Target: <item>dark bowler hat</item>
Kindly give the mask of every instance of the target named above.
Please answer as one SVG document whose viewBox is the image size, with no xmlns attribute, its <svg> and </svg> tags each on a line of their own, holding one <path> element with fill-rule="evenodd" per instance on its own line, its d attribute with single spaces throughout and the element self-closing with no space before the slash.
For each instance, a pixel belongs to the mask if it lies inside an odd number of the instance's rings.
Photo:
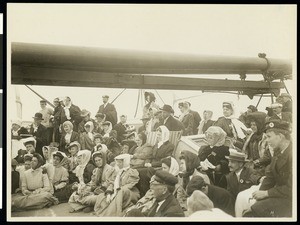
<svg viewBox="0 0 300 225">
<path fill-rule="evenodd" d="M 165 111 L 170 113 L 174 112 L 173 108 L 169 105 L 166 105 L 166 104 L 161 108 L 160 109 L 160 110 Z"/>
<path fill-rule="evenodd" d="M 245 162 L 250 161 L 246 159 L 246 155 L 245 153 L 239 152 L 238 151 L 234 149 L 230 149 L 230 154 L 229 156 L 225 156 L 226 159 L 234 161 Z"/>
<path fill-rule="evenodd" d="M 279 120 L 271 120 L 267 122 L 265 126 L 265 131 L 269 130 L 270 129 L 275 129 L 287 132 L 291 132 L 290 125 L 290 123 L 285 121 Z"/>
<path fill-rule="evenodd" d="M 41 102 L 39 103 L 46 103 L 47 101 L 43 99 L 39 101 Z"/>
<path fill-rule="evenodd" d="M 109 96 L 107 95 L 103 95 L 102 98 L 109 98 Z"/>
<path fill-rule="evenodd" d="M 178 178 L 168 172 L 161 170 L 157 170 L 153 178 L 154 180 L 152 182 L 156 181 L 157 182 L 161 184 L 169 185 L 171 186 L 175 186 L 178 182 Z"/>
<path fill-rule="evenodd" d="M 44 120 L 42 114 L 43 113 L 35 113 L 35 116 L 32 118 L 40 120 Z"/>
</svg>

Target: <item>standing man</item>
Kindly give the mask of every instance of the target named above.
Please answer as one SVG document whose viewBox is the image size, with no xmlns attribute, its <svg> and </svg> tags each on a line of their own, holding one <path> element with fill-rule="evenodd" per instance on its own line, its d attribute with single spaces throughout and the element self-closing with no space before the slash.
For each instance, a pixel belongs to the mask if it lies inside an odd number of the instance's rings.
<svg viewBox="0 0 300 225">
<path fill-rule="evenodd" d="M 54 114 L 54 110 L 51 108 L 47 107 L 47 101 L 45 100 L 41 100 L 40 103 L 41 110 L 39 111 L 42 115 L 43 121 L 42 120 L 41 124 L 46 127 L 47 136 L 47 140 L 46 145 L 49 145 L 50 142 L 52 142 L 53 127 L 53 123 L 51 122 L 50 124 L 50 119 L 53 114 Z"/>
<path fill-rule="evenodd" d="M 292 217 L 292 199 L 293 195 L 292 190 L 292 143 L 290 139 L 290 130 L 288 122 L 277 120 L 272 120 L 267 123 L 266 130 L 267 141 L 274 150 L 274 155 L 269 166 L 266 170 L 266 176 L 261 185 L 259 190 L 254 192 L 252 195 L 256 202 L 251 206 L 251 210 L 244 215 L 245 217 L 249 216 L 254 217 Z"/>
<path fill-rule="evenodd" d="M 167 127 L 169 131 L 183 131 L 185 129 L 183 123 L 176 119 L 172 116 L 172 112 L 174 112 L 174 111 L 170 105 L 165 105 L 159 110 L 162 110 L 162 118 L 163 120 L 161 125 L 165 125 Z"/>
<path fill-rule="evenodd" d="M 78 125 L 82 120 L 81 115 L 80 117 L 81 112 L 80 108 L 72 103 L 72 102 L 69 96 L 65 97 L 64 96 L 63 103 L 64 106 L 61 115 L 61 124 L 62 124 L 66 121 L 70 121 L 73 125 L 74 126 L 73 130 L 77 132 L 78 130 Z"/>
<path fill-rule="evenodd" d="M 42 124 L 43 119 L 44 120 L 41 113 L 36 113 L 34 117 L 33 116 L 34 121 L 32 125 L 30 127 L 30 131 L 29 133 L 35 138 L 36 142 L 36 152 L 43 156 L 42 147 L 47 145 L 47 130 L 45 126 L 43 125 Z"/>
<path fill-rule="evenodd" d="M 53 119 L 52 117 L 53 123 L 53 134 L 52 141 L 55 142 L 59 143 L 60 141 L 61 135 L 60 137 L 59 127 L 61 123 L 61 115 L 63 108 L 63 106 L 62 106 L 59 98 L 55 98 L 53 101 L 54 106 L 55 106 L 53 114 Z"/>
<path fill-rule="evenodd" d="M 194 135 L 198 134 L 198 128 L 201 121 L 201 117 L 199 113 L 196 111 L 191 110 L 191 104 L 190 102 L 186 102 L 188 103 L 188 108 L 189 112 L 193 115 L 194 120 L 193 133 Z"/>
<path fill-rule="evenodd" d="M 107 95 L 103 95 L 102 98 L 103 102 L 102 106 L 101 104 L 97 113 L 102 113 L 106 115 L 106 120 L 111 122 L 113 127 L 117 124 L 117 113 L 116 109 L 114 105 L 110 103 L 108 103 L 109 96 Z"/>
</svg>

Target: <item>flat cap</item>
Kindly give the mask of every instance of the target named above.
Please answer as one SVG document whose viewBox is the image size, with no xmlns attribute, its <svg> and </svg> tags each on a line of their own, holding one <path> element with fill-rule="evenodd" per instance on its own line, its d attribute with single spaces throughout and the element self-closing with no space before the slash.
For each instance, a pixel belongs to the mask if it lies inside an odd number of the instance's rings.
<svg viewBox="0 0 300 225">
<path fill-rule="evenodd" d="M 178 183 L 178 178 L 168 172 L 162 170 L 158 170 L 158 172 L 157 170 L 154 176 L 154 180 L 162 184 L 164 184 L 174 186 Z"/>
</svg>

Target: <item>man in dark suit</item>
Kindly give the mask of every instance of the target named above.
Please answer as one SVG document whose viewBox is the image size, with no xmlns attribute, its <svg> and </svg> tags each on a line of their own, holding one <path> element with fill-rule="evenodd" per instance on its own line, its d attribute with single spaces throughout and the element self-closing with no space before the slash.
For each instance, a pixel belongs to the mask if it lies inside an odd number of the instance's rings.
<svg viewBox="0 0 300 225">
<path fill-rule="evenodd" d="M 165 105 L 159 110 L 162 110 L 162 124 L 160 125 L 165 125 L 168 129 L 170 131 L 179 131 L 184 130 L 184 126 L 180 121 L 176 119 L 171 115 L 174 111 L 170 105 Z"/>
<path fill-rule="evenodd" d="M 73 125 L 73 130 L 77 132 L 78 130 L 78 124 L 82 121 L 81 112 L 80 108 L 72 103 L 70 97 L 65 97 L 63 100 L 63 102 L 64 106 L 62 111 L 61 112 L 61 119 L 60 121 L 62 125 L 66 120 L 70 121 Z"/>
<path fill-rule="evenodd" d="M 29 134 L 30 134 L 35 138 L 36 142 L 36 147 L 35 151 L 41 155 L 43 156 L 42 149 L 43 146 L 47 145 L 47 131 L 46 127 L 41 124 L 42 119 L 43 121 L 42 114 L 40 113 L 36 113 L 34 117 L 34 121 L 30 128 L 30 130 Z"/>
<path fill-rule="evenodd" d="M 115 125 L 113 129 L 117 131 L 117 139 L 120 144 L 123 140 L 125 140 L 126 139 L 125 134 L 127 134 L 127 130 L 129 127 L 130 126 L 126 123 L 127 121 L 127 116 L 125 115 L 121 115 L 120 118 L 120 122 Z"/>
<path fill-rule="evenodd" d="M 230 192 L 223 188 L 216 186 L 208 184 L 207 184 L 201 176 L 193 176 L 191 180 L 189 182 L 186 188 L 187 194 L 190 197 L 195 190 L 199 190 L 206 194 L 213 203 L 215 208 L 218 208 L 231 215 L 234 216 L 234 203 L 235 205 L 234 199 Z"/>
<path fill-rule="evenodd" d="M 178 178 L 174 176 L 168 172 L 162 170 L 158 170 L 155 174 L 150 181 L 150 187 L 153 193 L 155 201 L 151 208 L 142 213 L 139 209 L 135 209 L 127 213 L 126 217 L 132 216 L 144 217 L 142 216 L 150 217 L 183 217 L 185 216 L 183 211 L 178 200 L 174 197 L 173 193 L 175 189 L 175 186 L 178 182 Z"/>
<path fill-rule="evenodd" d="M 198 128 L 201 121 L 201 117 L 199 113 L 196 111 L 191 110 L 191 103 L 189 102 L 187 102 L 189 107 L 189 111 L 193 116 L 194 120 L 193 133 L 194 135 L 198 134 Z"/>
<path fill-rule="evenodd" d="M 259 174 L 253 169 L 249 167 L 246 167 L 245 164 L 247 162 L 245 153 L 239 152 L 238 151 L 234 149 L 230 149 L 230 154 L 229 156 L 225 156 L 229 161 L 228 168 L 229 166 L 230 172 L 230 173 L 226 175 L 227 189 L 233 196 L 235 200 L 239 192 L 243 191 L 249 188 L 253 185 L 258 185 L 261 181 L 262 176 Z"/>
<path fill-rule="evenodd" d="M 266 134 L 268 143 L 274 150 L 274 155 L 269 166 L 266 170 L 266 176 L 261 185 L 259 190 L 253 193 L 253 197 L 256 201 L 251 207 L 251 209 L 243 216 L 262 217 L 292 217 L 292 199 L 293 195 L 292 190 L 292 178 L 293 180 L 292 171 L 292 143 L 290 139 L 290 128 L 288 122 L 277 120 L 270 120 L 266 126 Z"/>
<path fill-rule="evenodd" d="M 114 105 L 110 103 L 108 103 L 109 96 L 108 95 L 104 95 L 103 97 L 102 95 L 103 103 L 105 104 L 100 105 L 99 109 L 97 113 L 102 113 L 106 115 L 106 120 L 111 122 L 113 127 L 117 124 L 117 113 L 116 109 Z"/>
<path fill-rule="evenodd" d="M 273 110 L 273 116 L 271 116 L 269 120 L 279 120 L 277 119 L 281 120 L 286 121 L 290 123 L 292 123 L 292 116 L 291 112 L 282 112 L 282 108 L 283 108 L 282 104 L 278 103 L 273 103 L 271 106 L 271 107 Z"/>
</svg>

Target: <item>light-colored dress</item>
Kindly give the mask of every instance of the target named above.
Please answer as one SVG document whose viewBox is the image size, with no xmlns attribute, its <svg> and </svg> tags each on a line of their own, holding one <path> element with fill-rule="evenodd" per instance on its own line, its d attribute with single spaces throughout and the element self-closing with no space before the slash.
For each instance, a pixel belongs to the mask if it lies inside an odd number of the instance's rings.
<svg viewBox="0 0 300 225">
<path fill-rule="evenodd" d="M 24 172 L 23 176 L 21 177 L 22 181 L 22 194 L 17 194 L 12 196 L 12 211 L 20 211 L 32 209 L 38 209 L 53 205 L 58 203 L 57 199 L 50 193 L 51 189 L 49 180 L 47 174 L 43 174 L 43 168 L 39 168 L 34 170 L 30 169 Z"/>
<path fill-rule="evenodd" d="M 94 168 L 93 173 L 91 181 L 86 185 L 81 185 L 78 191 L 74 192 L 71 196 L 68 203 L 75 211 L 77 211 L 84 208 L 88 206 L 94 206 L 96 202 L 97 196 L 101 193 L 103 193 L 110 184 L 113 183 L 116 176 L 116 173 L 114 167 L 110 166 L 111 165 L 106 164 L 103 169 L 102 176 L 100 177 L 100 181 L 97 182 L 97 176 L 99 168 Z"/>
<path fill-rule="evenodd" d="M 107 189 L 107 191 L 111 191 L 111 202 L 108 204 L 106 200 L 107 196 L 103 193 L 99 194 L 96 201 L 94 208 L 97 216 L 124 216 L 126 209 L 136 203 L 140 197 L 139 191 L 135 186 L 139 180 L 139 174 L 137 170 L 128 167 L 119 171 L 113 184 L 110 185 Z"/>
</svg>

